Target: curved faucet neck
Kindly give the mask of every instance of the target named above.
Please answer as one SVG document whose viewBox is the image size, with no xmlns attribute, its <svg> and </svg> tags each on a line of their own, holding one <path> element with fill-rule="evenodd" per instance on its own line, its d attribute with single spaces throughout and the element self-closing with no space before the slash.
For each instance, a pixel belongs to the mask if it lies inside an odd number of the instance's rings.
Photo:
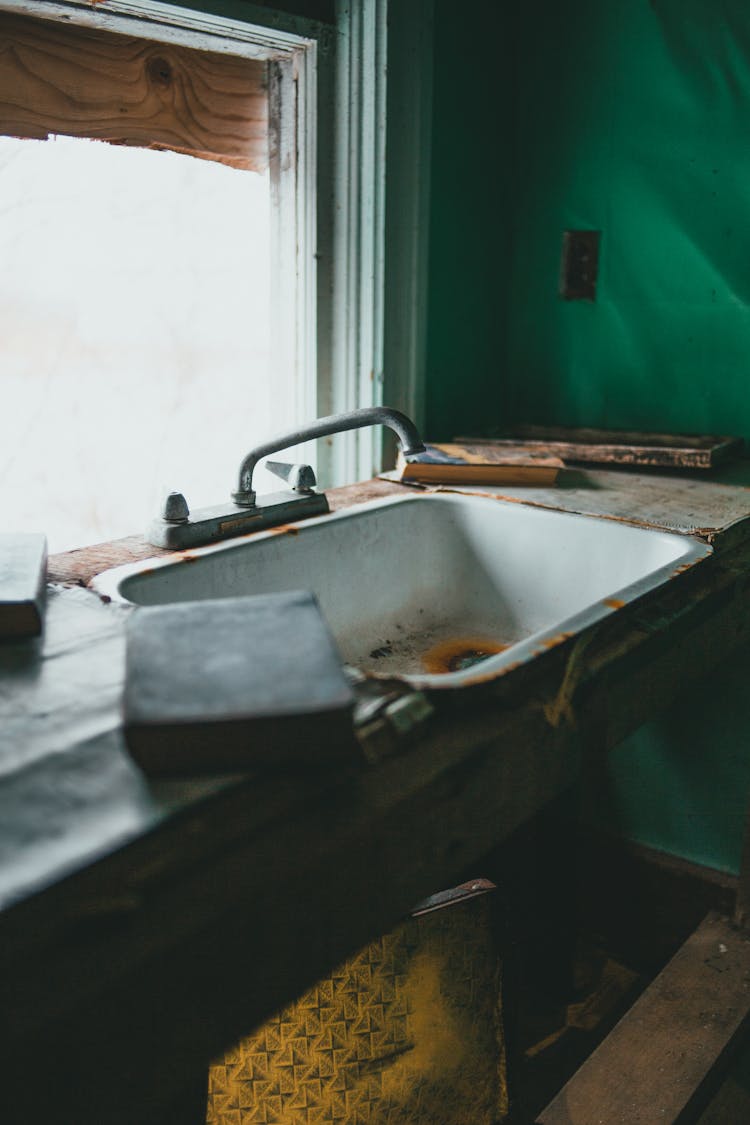
<svg viewBox="0 0 750 1125">
<path fill-rule="evenodd" d="M 397 435 L 403 455 L 407 460 L 423 452 L 425 448 L 415 425 L 405 414 L 387 407 L 370 407 L 321 418 L 298 429 L 271 439 L 253 448 L 244 459 L 239 469 L 238 488 L 231 496 L 235 504 L 250 508 L 256 501 L 252 485 L 255 467 L 262 458 L 309 440 L 378 424 L 387 426 Z"/>
</svg>

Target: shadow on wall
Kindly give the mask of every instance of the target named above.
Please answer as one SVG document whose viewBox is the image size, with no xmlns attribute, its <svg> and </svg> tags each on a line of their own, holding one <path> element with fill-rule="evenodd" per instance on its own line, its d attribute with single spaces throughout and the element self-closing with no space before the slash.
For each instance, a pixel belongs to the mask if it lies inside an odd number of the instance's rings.
<svg viewBox="0 0 750 1125">
<path fill-rule="evenodd" d="M 449 439 L 460 434 L 479 433 L 500 421 L 505 347 L 512 173 L 511 149 L 514 66 L 513 26 L 516 0 L 479 0 L 471 6 L 471 20 L 459 19 L 456 4 L 435 0 L 435 38 L 429 258 L 426 409 L 427 413 L 426 435 L 432 440 Z"/>
</svg>

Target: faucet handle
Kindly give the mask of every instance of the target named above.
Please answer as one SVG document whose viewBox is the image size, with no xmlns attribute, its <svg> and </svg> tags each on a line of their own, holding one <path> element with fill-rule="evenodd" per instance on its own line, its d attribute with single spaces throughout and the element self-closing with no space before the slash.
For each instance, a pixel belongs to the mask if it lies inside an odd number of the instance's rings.
<svg viewBox="0 0 750 1125">
<path fill-rule="evenodd" d="M 308 492 L 312 490 L 317 483 L 314 471 L 309 464 L 293 464 L 266 460 L 265 467 L 283 480 L 295 491 Z"/>
<path fill-rule="evenodd" d="M 189 515 L 189 507 L 183 494 L 176 491 L 171 491 L 164 499 L 162 509 L 162 519 L 167 522 L 172 523 L 183 523 L 187 522 Z"/>
</svg>

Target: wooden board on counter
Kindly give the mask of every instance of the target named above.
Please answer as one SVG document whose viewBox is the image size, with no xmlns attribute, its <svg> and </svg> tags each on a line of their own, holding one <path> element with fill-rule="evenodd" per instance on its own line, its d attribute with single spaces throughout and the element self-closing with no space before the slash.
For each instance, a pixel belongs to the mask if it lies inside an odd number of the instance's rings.
<svg viewBox="0 0 750 1125">
<path fill-rule="evenodd" d="M 526 425 L 516 427 L 501 437 L 493 439 L 497 447 L 516 446 L 522 441 L 528 450 L 559 457 L 566 461 L 599 464 L 646 466 L 697 469 L 710 469 L 741 453 L 744 439 L 735 436 L 672 434 L 646 432 Z M 462 437 L 458 441 L 478 441 L 481 439 Z"/>
</svg>

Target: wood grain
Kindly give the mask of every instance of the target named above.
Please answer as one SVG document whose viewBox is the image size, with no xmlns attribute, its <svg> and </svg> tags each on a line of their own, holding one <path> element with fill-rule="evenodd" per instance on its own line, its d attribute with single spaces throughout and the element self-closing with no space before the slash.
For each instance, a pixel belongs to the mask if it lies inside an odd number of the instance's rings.
<svg viewBox="0 0 750 1125">
<path fill-rule="evenodd" d="M 268 121 L 265 62 L 186 48 L 49 21 L 4 14 L 0 16 L 0 133 L 13 137 L 45 139 L 53 133 L 157 149 L 168 149 L 262 173 L 268 166 Z"/>
<path fill-rule="evenodd" d="M 740 456 L 743 446 L 743 439 L 736 436 L 671 434 L 526 425 L 515 427 L 508 435 L 493 439 L 497 447 L 515 446 L 524 441 L 528 450 L 558 457 L 570 462 L 671 468 L 710 469 L 732 457 Z M 480 438 L 457 438 L 462 441 L 480 441 Z"/>
<path fill-rule="evenodd" d="M 537 1119 L 537 1125 L 670 1125 L 687 1120 L 686 1114 L 700 1107 L 711 1077 L 725 1061 L 750 1015 L 750 939 L 734 929 L 729 921 L 712 913 L 707 917 L 622 1020 Z"/>
</svg>

